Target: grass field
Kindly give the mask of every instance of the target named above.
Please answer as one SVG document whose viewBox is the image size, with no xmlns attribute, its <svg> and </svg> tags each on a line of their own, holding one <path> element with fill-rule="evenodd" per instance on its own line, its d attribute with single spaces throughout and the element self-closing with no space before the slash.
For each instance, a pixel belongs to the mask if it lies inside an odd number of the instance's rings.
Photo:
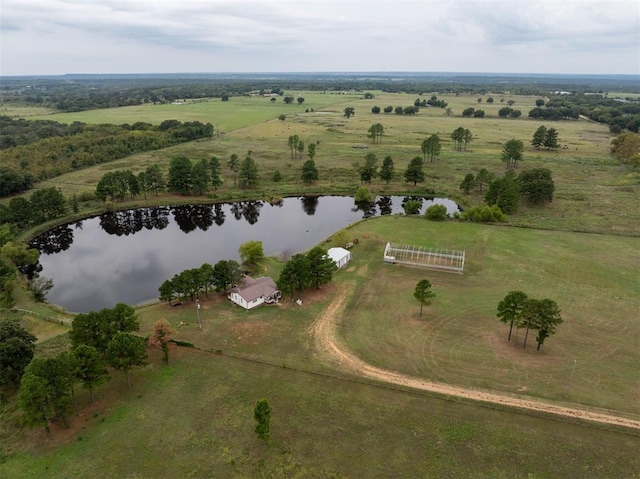
<svg viewBox="0 0 640 479">
<path fill-rule="evenodd" d="M 393 389 L 338 373 L 316 354 L 309 328 L 340 290 L 348 289 L 350 298 L 339 328 L 339 343 L 373 365 L 422 378 L 607 411 L 636 418 L 640 415 L 638 336 L 640 242 L 639 175 L 610 159 L 608 129 L 588 121 L 546 123 L 558 129 L 563 149 L 552 153 L 528 148 L 520 168 L 549 167 L 557 185 L 553 203 L 538 209 L 524 204 L 508 223 L 537 229 L 464 224 L 456 222 L 433 223 L 420 218 L 390 217 L 362 222 L 348 230 L 361 240 L 353 251 L 354 261 L 331 284 L 305 295 L 302 307 L 289 303 L 248 312 L 235 308 L 218 295 L 202 299 L 202 331 L 196 327 L 196 310 L 191 302 L 174 308 L 162 303 L 138 309 L 143 335 L 159 317 L 166 317 L 178 330 L 175 337 L 195 344 L 202 351 L 179 349 L 170 367 L 163 367 L 155 353 L 149 366 L 134 372 L 134 389 L 129 393 L 120 374 L 98 391 L 99 403 L 89 408 L 83 391 L 83 407 L 69 430 L 55 429 L 53 441 L 45 442 L 42 432 L 17 428 L 15 411 L 0 422 L 0 477 L 206 477 L 594 477 L 639 477 L 638 436 L 431 397 L 423 394 Z M 416 96 L 378 93 L 372 101 L 346 95 L 299 92 L 307 101 L 301 106 L 253 98 L 141 107 L 45 116 L 60 121 L 114 122 L 159 121 L 169 118 L 209 121 L 222 130 L 221 136 L 135 156 L 68 174 L 38 186 L 58 186 L 67 194 L 92 191 L 104 172 L 119 168 L 139 171 L 154 163 L 166 169 L 172 157 L 181 153 L 193 159 L 251 153 L 260 167 L 261 183 L 255 190 L 238 190 L 225 170 L 225 186 L 210 200 L 229 200 L 311 192 L 352 194 L 360 183 L 352 165 L 368 152 L 393 157 L 400 177 L 426 135 L 438 132 L 445 141 L 439 162 L 426 165 L 427 181 L 416 189 L 397 178 L 388 187 L 376 180 L 371 188 L 378 193 L 425 194 L 429 189 L 469 206 L 483 202 L 479 192 L 465 197 L 457 187 L 466 173 L 485 168 L 501 175 L 505 169 L 498 159 L 502 142 L 515 137 L 527 144 L 540 121 L 497 119 L 497 111 L 511 98 L 526 117 L 536 97 L 494 97 L 494 104 L 476 103 L 477 96 L 445 97 L 454 113 L 448 118 L 442 109 L 423 108 L 417 116 L 373 115 L 371 106 L 411 106 Z M 496 305 L 508 291 L 520 289 L 533 297 L 555 299 L 565 321 L 538 353 L 533 334 L 525 351 L 506 340 L 508 329 L 495 318 Z M 385 241 L 467 250 L 467 264 L 463 276 L 386 266 L 381 261 Z M 300 160 L 291 160 L 286 140 L 293 134 L 318 143 L 319 183 L 306 187 L 298 180 Z M 26 316 L 27 325 L 39 335 L 38 354 L 49 355 L 69 346 L 60 327 Z M 271 448 L 258 443 L 253 436 L 252 405 L 266 396 L 274 407 Z M 437 295 L 421 320 L 413 291 L 418 280 L 427 277 Z M 448 136 L 459 125 L 475 133 L 468 152 L 453 152 Z M 381 145 L 372 145 L 365 132 L 374 121 L 386 126 Z M 47 306 L 37 305 L 21 292 L 18 307 L 56 316 Z M 487 119 L 459 118 L 467 106 L 486 110 Z M 264 270 L 276 278 L 283 264 L 268 259 Z M 166 195 L 150 201 L 166 204 L 194 198 Z M 347 120 L 342 113 L 345 106 L 355 106 L 357 115 Z M 269 181 L 276 168 L 284 174 L 281 184 Z M 285 122 L 275 119 L 281 112 L 289 115 Z M 185 115 L 164 117 L 168 111 Z"/>
<path fill-rule="evenodd" d="M 222 125 L 222 136 L 137 155 L 68 174 L 39 184 L 43 187 L 58 186 L 68 195 L 92 190 L 105 172 L 120 169 L 131 169 L 137 173 L 152 164 L 159 164 L 166 173 L 171 157 L 185 155 L 193 160 L 218 156 L 224 165 L 230 155 L 236 152 L 242 159 L 249 150 L 258 164 L 261 181 L 255 190 L 240 190 L 234 186 L 231 172 L 223 168 L 225 186 L 211 194 L 218 200 L 309 194 L 353 194 L 360 183 L 354 164 L 362 161 L 366 152 L 374 152 L 380 161 L 389 154 L 395 162 L 396 178 L 388 185 L 376 179 L 370 189 L 379 194 L 427 194 L 431 192 L 454 199 L 464 207 L 482 203 L 482 196 L 477 190 L 465 196 L 458 187 L 466 173 L 475 173 L 483 167 L 500 176 L 506 171 L 499 159 L 502 143 L 514 137 L 529 145 L 533 132 L 543 123 L 525 118 L 511 120 L 497 119 L 497 110 L 503 105 L 497 96 L 494 104 L 480 104 L 491 116 L 482 119 L 460 118 L 460 111 L 467 106 L 478 106 L 475 96 L 444 97 L 453 107 L 453 116 L 447 117 L 441 108 L 422 108 L 416 116 L 371 114 L 373 105 L 412 105 L 416 95 L 378 93 L 371 101 L 342 95 L 300 92 L 308 100 L 302 105 L 273 105 L 263 98 L 234 98 L 228 102 L 212 101 L 177 106 L 165 105 L 136 107 L 140 115 L 134 119 L 159 123 L 172 108 L 183 113 L 180 119 L 196 119 L 195 114 L 199 112 L 215 125 Z M 610 136 L 605 126 L 582 120 L 546 123 L 559 131 L 560 143 L 568 148 L 555 151 L 537 150 L 527 145 L 520 170 L 536 167 L 550 168 L 556 187 L 553 203 L 533 208 L 523 203 L 518 214 L 509 220 L 511 225 L 570 231 L 583 231 L 640 236 L 640 210 L 637 206 L 640 189 L 640 174 L 616 162 L 609 154 Z M 442 155 L 436 163 L 425 165 L 426 181 L 417 187 L 404 182 L 403 173 L 412 157 L 421 156 L 420 145 L 424 137 L 438 132 L 443 140 Z M 317 163 L 321 180 L 305 186 L 300 180 L 301 159 L 291 159 L 287 141 L 295 133 L 307 144 L 317 142 Z M 86 116 L 85 120 L 122 122 L 135 120 L 125 113 L 127 108 L 77 113 Z M 467 151 L 455 152 L 448 134 L 459 126 L 469 128 L 475 136 Z M 369 125 L 380 121 L 386 128 L 381 144 L 375 145 L 366 136 Z M 535 97 L 512 97 L 525 114 L 535 103 Z M 155 200 L 165 204 L 180 200 L 190 202 L 192 198 L 165 196 Z M 354 105 L 357 114 L 348 120 L 343 115 L 344 105 Z M 285 106 L 291 113 L 285 122 L 275 119 Z M 270 179 L 276 170 L 282 172 L 283 180 L 276 184 Z M 81 119 L 81 116 L 60 116 L 60 120 Z M 303 112 L 310 105 L 315 105 L 313 112 Z M 366 144 L 367 150 L 353 147 Z"/>
<path fill-rule="evenodd" d="M 637 437 L 566 423 L 519 415 L 330 377 L 313 375 L 290 369 L 194 351 L 180 350 L 169 367 L 161 366 L 157 355 L 145 370 L 133 373 L 134 389 L 125 394 L 124 378 L 118 375 L 98 393 L 98 403 L 74 419 L 76 426 L 71 430 L 55 430 L 52 442 L 46 445 L 37 431 L 30 451 L 24 451 L 0 465 L 0 475 L 7 478 L 72 477 L 172 477 L 301 478 L 416 477 L 539 478 L 562 477 L 636 477 L 640 464 L 635 454 L 640 441 Z M 273 408 L 269 448 L 253 436 L 253 405 L 264 396 Z"/>
</svg>

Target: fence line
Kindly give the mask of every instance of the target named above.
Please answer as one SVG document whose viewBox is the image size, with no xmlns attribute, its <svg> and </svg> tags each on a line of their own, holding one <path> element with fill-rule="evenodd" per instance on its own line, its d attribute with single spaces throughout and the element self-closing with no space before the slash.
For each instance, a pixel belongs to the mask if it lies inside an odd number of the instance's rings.
<svg viewBox="0 0 640 479">
<path fill-rule="evenodd" d="M 17 308 L 11 308 L 12 312 L 13 311 L 19 312 L 31 315 L 49 322 L 56 323 L 65 326 L 71 326 L 71 322 L 69 320 L 58 318 L 51 317 L 34 311 Z"/>
</svg>

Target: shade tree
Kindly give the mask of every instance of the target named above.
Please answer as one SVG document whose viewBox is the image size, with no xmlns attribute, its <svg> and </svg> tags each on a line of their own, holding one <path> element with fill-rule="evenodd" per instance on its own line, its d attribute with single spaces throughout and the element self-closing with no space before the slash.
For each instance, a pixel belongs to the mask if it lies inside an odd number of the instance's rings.
<svg viewBox="0 0 640 479">
<path fill-rule="evenodd" d="M 390 181 L 395 177 L 394 169 L 394 165 L 393 160 L 391 156 L 387 155 L 384 159 L 379 174 L 380 178 L 388 185 Z"/>
<path fill-rule="evenodd" d="M 425 179 L 425 175 L 423 169 L 423 161 L 421 157 L 417 156 L 410 161 L 410 163 L 405 171 L 404 176 L 406 182 L 412 182 L 414 186 L 419 182 L 423 182 Z"/>
<path fill-rule="evenodd" d="M 146 347 L 146 343 L 144 339 L 127 332 L 118 332 L 109 343 L 106 353 L 106 359 L 108 364 L 112 367 L 125 373 L 128 388 L 131 388 L 130 372 L 134 366 L 142 366 L 147 356 Z"/>
<path fill-rule="evenodd" d="M 515 139 L 511 139 L 506 142 L 503 146 L 501 153 L 501 161 L 506 164 L 507 169 L 516 169 L 519 163 L 522 159 L 524 148 L 523 141 Z"/>
<path fill-rule="evenodd" d="M 555 189 L 555 185 L 553 180 L 551 171 L 546 168 L 536 168 L 523 171 L 518 175 L 517 180 L 519 186 L 520 194 L 530 202 L 535 204 L 539 204 L 552 201 Z"/>
<path fill-rule="evenodd" d="M 20 325 L 19 321 L 15 319 L 5 319 L 0 322 L 0 386 L 11 385 L 16 386 L 22 377 L 25 369 L 34 356 L 36 337 Z"/>
<path fill-rule="evenodd" d="M 431 290 L 432 286 L 429 280 L 423 279 L 417 283 L 414 292 L 414 297 L 420 304 L 420 317 L 422 317 L 423 306 L 429 306 L 431 303 L 431 298 L 435 297 L 435 293 Z"/>
<path fill-rule="evenodd" d="M 109 380 L 109 376 L 106 367 L 106 362 L 102 354 L 94 347 L 83 344 L 80 344 L 72 350 L 75 361 L 75 379 L 83 383 L 83 387 L 89 390 L 91 403 L 94 403 L 94 389 L 101 384 Z"/>
</svg>

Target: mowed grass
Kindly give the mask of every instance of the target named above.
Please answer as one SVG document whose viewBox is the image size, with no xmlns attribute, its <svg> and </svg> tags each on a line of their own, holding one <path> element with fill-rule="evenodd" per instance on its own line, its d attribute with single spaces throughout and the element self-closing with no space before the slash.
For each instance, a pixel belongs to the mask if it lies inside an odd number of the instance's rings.
<svg viewBox="0 0 640 479">
<path fill-rule="evenodd" d="M 332 284 L 304 295 L 302 307 L 285 299 L 281 305 L 248 312 L 234 306 L 218 294 L 202 298 L 200 317 L 204 329 L 198 330 L 195 304 L 189 300 L 176 307 L 163 303 L 138 309 L 144 334 L 148 334 L 157 318 L 164 317 L 177 329 L 177 337 L 205 349 L 326 373 L 328 366 L 315 360 L 310 326 L 339 290 L 347 287 L 352 293 L 339 330 L 343 345 L 373 365 L 436 381 L 613 410 L 625 414 L 640 415 L 639 387 L 640 353 L 637 348 L 640 326 L 636 320 L 640 305 L 640 286 L 637 273 L 640 262 L 640 240 L 636 238 L 501 227 L 454 222 L 437 223 L 418 218 L 394 216 L 361 222 L 347 231 L 359 240 L 349 269 L 338 272 Z M 559 304 L 564 322 L 537 352 L 534 330 L 529 333 L 527 348 L 523 349 L 524 330 L 514 331 L 511 343 L 507 341 L 508 327 L 497 320 L 496 311 L 499 301 L 512 290 L 521 290 L 535 298 L 551 298 Z M 381 260 L 386 241 L 467 251 L 464 275 L 451 274 L 385 265 Z M 419 305 L 412 295 L 417 281 L 429 278 L 437 295 L 420 319 Z M 269 260 L 267 271 L 274 279 L 278 277 L 277 263 Z"/>
<path fill-rule="evenodd" d="M 97 392 L 97 404 L 73 418 L 72 430 L 53 429 L 53 439 L 47 444 L 42 431 L 34 432 L 33 449 L 5 458 L 0 465 L 0 475 L 7 478 L 132 477 L 144 478 L 221 477 L 250 478 L 331 477 L 335 478 L 386 477 L 475 477 L 479 478 L 636 477 L 640 463 L 636 454 L 640 441 L 636 436 L 443 400 L 417 394 L 197 351 L 181 349 L 173 352 L 171 366 L 160 365 L 159 355 L 152 356 L 150 365 L 133 373 L 133 389 L 127 393 L 124 378 L 120 373 Z M 268 446 L 254 437 L 253 407 L 259 398 L 267 398 L 272 408 L 271 440 Z M 86 405 L 87 393 L 79 392 L 80 402 Z"/>
<path fill-rule="evenodd" d="M 137 173 L 156 163 L 166 172 L 173 156 L 184 155 L 195 161 L 216 156 L 222 160 L 224 187 L 209 193 L 215 201 L 306 194 L 353 194 L 360 184 L 355 165 L 362 162 L 366 153 L 375 153 L 380 163 L 388 154 L 394 159 L 396 178 L 388 185 L 376 178 L 370 187 L 377 194 L 434 194 L 454 199 L 465 208 L 484 202 L 479 189 L 466 196 L 458 188 L 466 173 L 476 173 L 484 167 L 500 177 L 506 170 L 500 160 L 501 145 L 513 137 L 525 143 L 525 155 L 517 171 L 532 168 L 550 168 L 556 187 L 553 203 L 540 207 L 522 203 L 518 214 L 508 219 L 511 225 L 540 228 L 640 236 L 640 210 L 637 206 L 640 189 L 640 175 L 614 160 L 609 151 L 611 138 L 605 126 L 586 121 L 541 122 L 527 119 L 499 119 L 496 112 L 510 99 L 516 101 L 514 108 L 521 108 L 524 116 L 535 104 L 535 97 L 506 97 L 503 104 L 497 95 L 493 104 L 477 104 L 476 96 L 442 96 L 452 105 L 453 115 L 448 117 L 441 108 L 422 108 L 417 116 L 371 114 L 372 105 L 411 106 L 417 95 L 375 93 L 375 98 L 368 100 L 342 95 L 300 92 L 308 100 L 302 105 L 273 105 L 265 98 L 232 98 L 228 103 L 215 100 L 178 106 L 168 105 L 146 105 L 141 120 L 158 122 L 165 118 L 159 107 L 201 110 L 214 125 L 219 125 L 227 115 L 237 129 L 226 129 L 217 137 L 141 154 L 74 172 L 40 183 L 39 187 L 58 186 L 68 195 L 94 191 L 99 180 L 108 170 L 131 169 Z M 403 173 L 411 158 L 422 155 L 420 145 L 423 139 L 437 132 L 444 142 L 438 162 L 425 165 L 426 181 L 416 186 L 404 182 Z M 297 135 L 306 144 L 317 142 L 316 162 L 321 179 L 311 185 L 304 185 L 300 179 L 302 160 L 291 157 L 287 143 L 290 135 Z M 234 153 L 244 158 L 249 151 L 258 164 L 260 181 L 256 189 L 238 190 L 226 165 L 227 158 Z M 558 151 L 537 150 L 529 145 L 533 134 L 541 124 L 558 129 L 561 147 Z M 470 129 L 474 136 L 466 151 L 454 151 L 449 133 L 460 126 Z M 93 120 L 121 122 L 127 119 L 119 109 L 80 113 L 97 116 Z M 378 121 L 384 125 L 385 133 L 380 144 L 373 145 L 367 135 L 368 126 Z M 459 117 L 465 106 L 483 107 L 489 116 L 481 119 Z M 160 202 L 190 201 L 189 197 L 176 198 L 169 195 L 153 201 Z M 344 106 L 354 106 L 356 115 L 347 120 L 343 115 Z M 284 122 L 275 118 L 281 110 L 290 113 Z M 276 184 L 271 179 L 277 169 L 284 179 Z M 311 105 L 316 105 L 313 111 L 303 111 Z"/>
<path fill-rule="evenodd" d="M 384 217 L 358 224 L 349 231 L 355 237 L 363 238 L 353 251 L 353 271 L 339 274 L 354 291 L 341 322 L 340 333 L 345 346 L 370 363 L 380 367 L 441 382 L 483 388 L 608 409 L 636 415 L 640 412 L 639 382 L 640 364 L 638 312 L 640 308 L 640 285 L 637 274 L 640 263 L 640 240 L 634 238 L 499 227 L 449 222 L 437 223 L 418 218 Z M 523 349 L 524 330 L 514 331 L 512 342 L 507 342 L 508 326 L 500 323 L 496 316 L 497 304 L 508 292 L 520 289 L 533 298 L 549 298 L 558 302 L 564 322 L 537 352 L 534 331 L 529 333 L 527 348 Z M 386 241 L 466 251 L 465 274 L 461 275 L 384 265 L 382 257 Z M 421 318 L 413 292 L 418 280 L 429 278 L 436 296 Z"/>
</svg>

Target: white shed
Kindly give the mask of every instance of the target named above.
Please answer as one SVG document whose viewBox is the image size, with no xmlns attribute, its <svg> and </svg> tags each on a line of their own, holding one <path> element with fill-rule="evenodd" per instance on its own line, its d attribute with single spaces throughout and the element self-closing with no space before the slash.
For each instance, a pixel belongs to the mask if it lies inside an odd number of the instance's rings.
<svg viewBox="0 0 640 479">
<path fill-rule="evenodd" d="M 351 259 L 351 255 L 350 251 L 340 247 L 335 247 L 328 250 L 328 255 L 336 264 L 338 268 L 343 268 Z"/>
</svg>

